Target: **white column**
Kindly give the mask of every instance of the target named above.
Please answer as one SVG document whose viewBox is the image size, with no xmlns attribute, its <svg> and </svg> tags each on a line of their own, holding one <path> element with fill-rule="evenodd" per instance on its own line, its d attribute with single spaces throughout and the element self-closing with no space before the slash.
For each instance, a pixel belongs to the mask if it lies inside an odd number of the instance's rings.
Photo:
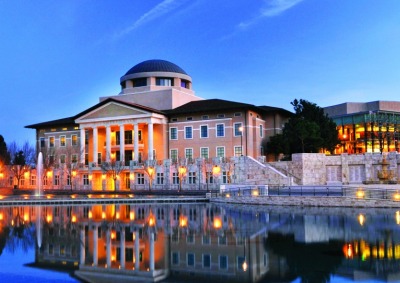
<svg viewBox="0 0 400 283">
<path fill-rule="evenodd" d="M 80 163 L 84 164 L 85 162 L 85 130 L 86 129 L 82 128 L 80 130 L 80 149 L 81 153 L 80 158 Z"/>
<path fill-rule="evenodd" d="M 111 129 L 110 125 L 107 125 L 106 128 L 106 160 L 108 163 L 111 159 Z"/>
<path fill-rule="evenodd" d="M 98 147 L 98 129 L 99 128 L 95 127 L 93 129 L 93 153 L 92 162 L 93 162 L 97 164 Z"/>
<path fill-rule="evenodd" d="M 154 234 L 152 231 L 150 234 L 150 258 L 149 256 L 150 260 L 149 265 L 150 271 L 154 271 L 155 267 L 155 263 L 154 248 Z"/>
<path fill-rule="evenodd" d="M 98 226 L 96 225 L 94 225 L 93 230 L 93 265 L 96 266 L 98 265 Z"/>
<path fill-rule="evenodd" d="M 121 228 L 120 239 L 120 258 L 120 263 L 121 269 L 125 269 L 125 227 L 123 227 Z"/>
<path fill-rule="evenodd" d="M 135 123 L 134 126 L 134 160 L 137 161 L 138 161 L 139 153 L 139 148 L 138 131 L 139 131 L 138 127 L 138 123 Z"/>
<path fill-rule="evenodd" d="M 153 126 L 152 122 L 149 122 L 148 125 L 148 160 L 153 160 Z"/>
<path fill-rule="evenodd" d="M 123 123 L 121 126 L 120 124 L 120 161 L 123 161 L 124 163 L 125 158 L 124 160 L 125 148 L 125 130 L 124 130 L 125 128 Z"/>
<path fill-rule="evenodd" d="M 80 232 L 80 265 L 84 265 L 85 263 L 85 256 L 86 258 L 85 249 L 85 228 L 83 227 L 81 227 Z"/>
<path fill-rule="evenodd" d="M 134 232 L 135 248 L 135 270 L 139 270 L 140 266 L 139 255 L 140 252 L 139 247 L 139 235 L 138 231 L 136 231 Z"/>
</svg>

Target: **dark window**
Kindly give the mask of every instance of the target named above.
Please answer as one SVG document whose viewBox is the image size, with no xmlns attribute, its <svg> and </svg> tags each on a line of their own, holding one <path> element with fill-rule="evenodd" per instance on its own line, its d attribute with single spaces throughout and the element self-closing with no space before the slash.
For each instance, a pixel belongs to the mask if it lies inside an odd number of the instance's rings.
<svg viewBox="0 0 400 283">
<path fill-rule="evenodd" d="M 133 87 L 138 87 L 147 86 L 147 78 L 138 78 L 133 80 L 132 79 L 133 85 Z"/>
</svg>

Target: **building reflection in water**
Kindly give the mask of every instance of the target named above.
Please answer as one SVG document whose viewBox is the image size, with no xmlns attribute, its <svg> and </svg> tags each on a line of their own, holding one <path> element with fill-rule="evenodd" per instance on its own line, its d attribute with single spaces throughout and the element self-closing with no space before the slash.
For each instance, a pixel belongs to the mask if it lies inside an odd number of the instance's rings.
<svg viewBox="0 0 400 283">
<path fill-rule="evenodd" d="M 118 280 L 125 282 L 146 281 L 188 281 L 201 280 L 227 282 L 249 282 L 292 281 L 298 278 L 310 282 L 328 282 L 333 275 L 356 280 L 364 279 L 399 280 L 400 262 L 400 212 L 395 210 L 327 209 L 274 208 L 203 204 L 165 204 L 157 205 L 121 203 L 112 205 L 72 206 L 0 207 L 0 255 L 5 246 L 16 239 L 36 247 L 35 267 L 62 268 L 74 270 L 75 276 L 87 282 L 96 282 Z"/>
</svg>

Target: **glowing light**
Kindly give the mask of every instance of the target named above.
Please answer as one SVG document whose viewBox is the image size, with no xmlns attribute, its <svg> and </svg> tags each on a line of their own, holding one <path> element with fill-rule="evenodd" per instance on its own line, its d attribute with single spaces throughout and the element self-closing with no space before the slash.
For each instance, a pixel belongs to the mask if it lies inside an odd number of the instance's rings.
<svg viewBox="0 0 400 283">
<path fill-rule="evenodd" d="M 399 201 L 400 199 L 400 193 L 396 192 L 393 196 L 393 198 L 395 201 Z"/>
<path fill-rule="evenodd" d="M 0 220 L 3 220 L 3 216 L 4 218 L 3 214 L 4 213 L 0 213 Z"/>
<path fill-rule="evenodd" d="M 74 224 L 77 220 L 76 215 L 73 215 L 71 220 Z"/>
<path fill-rule="evenodd" d="M 0 195 L 0 199 L 1 201 L 4 197 L 5 196 Z"/>
<path fill-rule="evenodd" d="M 115 240 L 114 239 L 116 238 L 116 234 L 115 231 L 112 231 L 111 234 L 111 239 Z"/>
<path fill-rule="evenodd" d="M 150 212 L 148 223 L 149 223 L 149 226 L 154 226 L 155 224 L 155 219 L 154 215 Z"/>
<path fill-rule="evenodd" d="M 77 173 L 77 171 L 75 170 L 72 171 L 72 176 L 75 177 L 76 177 Z"/>
<path fill-rule="evenodd" d="M 359 198 L 364 198 L 365 196 L 365 192 L 364 191 L 360 189 L 360 191 L 359 189 L 356 193 L 356 197 Z"/>
<path fill-rule="evenodd" d="M 135 218 L 135 214 L 132 210 L 129 215 L 130 220 L 134 220 Z"/>
<path fill-rule="evenodd" d="M 3 179 L 4 177 L 4 173 L 2 172 L 0 172 L 0 178 Z"/>
<path fill-rule="evenodd" d="M 258 196 L 259 194 L 258 190 L 253 190 L 252 192 L 252 196 Z"/>
<path fill-rule="evenodd" d="M 29 215 L 30 214 L 26 213 L 24 215 L 24 219 L 23 217 L 24 221 L 28 221 L 29 219 Z"/>
<path fill-rule="evenodd" d="M 25 172 L 24 174 L 24 178 L 27 179 L 29 178 L 29 172 Z"/>
<path fill-rule="evenodd" d="M 46 196 L 47 199 L 51 199 L 53 197 L 49 195 Z"/>
<path fill-rule="evenodd" d="M 246 272 L 248 267 L 246 260 L 245 259 L 242 265 L 243 271 Z"/>
<path fill-rule="evenodd" d="M 91 173 L 89 176 L 89 180 L 92 180 L 93 177 Z"/>
<path fill-rule="evenodd" d="M 358 219 L 360 225 L 361 225 L 362 227 L 365 222 L 365 216 L 363 214 L 359 214 Z"/>
<path fill-rule="evenodd" d="M 51 171 L 47 171 L 47 174 L 46 172 L 47 177 L 51 177 L 53 174 L 53 172 Z"/>
<path fill-rule="evenodd" d="M 213 174 L 216 175 L 220 173 L 220 167 L 216 165 L 215 165 L 212 170 Z"/>
<path fill-rule="evenodd" d="M 353 253 L 354 255 L 353 248 L 352 244 L 345 244 L 343 247 L 343 252 L 346 258 L 353 258 Z"/>
<path fill-rule="evenodd" d="M 102 180 L 105 180 L 106 179 L 106 175 L 104 174 L 102 174 Z"/>
<path fill-rule="evenodd" d="M 47 215 L 46 220 L 48 223 L 52 222 L 52 218 L 53 220 L 52 215 Z"/>
<path fill-rule="evenodd" d="M 92 211 L 89 211 L 88 214 L 88 218 L 91 219 L 92 217 Z"/>
<path fill-rule="evenodd" d="M 154 172 L 154 168 L 150 166 L 150 168 L 149 166 L 147 170 L 149 175 L 152 176 L 153 176 Z"/>
<path fill-rule="evenodd" d="M 399 226 L 400 224 L 400 211 L 396 211 L 395 218 L 396 218 L 396 222 Z"/>
<path fill-rule="evenodd" d="M 120 213 L 118 212 L 116 212 L 116 219 L 120 219 Z"/>
<path fill-rule="evenodd" d="M 135 177 L 134 173 L 130 173 L 129 175 L 129 179 L 133 181 Z"/>
<path fill-rule="evenodd" d="M 222 222 L 220 218 L 219 217 L 215 217 L 213 224 L 213 227 L 216 229 L 218 229 L 222 227 Z"/>
<path fill-rule="evenodd" d="M 179 221 L 179 226 L 182 227 L 186 227 L 187 225 L 187 217 L 183 216 L 180 216 Z"/>
<path fill-rule="evenodd" d="M 229 193 L 225 195 L 227 196 L 225 197 L 230 198 L 230 194 Z"/>
<path fill-rule="evenodd" d="M 102 212 L 102 219 L 105 219 L 106 217 L 106 213 L 104 212 Z"/>
<path fill-rule="evenodd" d="M 179 174 L 182 175 L 186 174 L 186 167 L 182 166 L 180 166 L 179 169 Z"/>
</svg>

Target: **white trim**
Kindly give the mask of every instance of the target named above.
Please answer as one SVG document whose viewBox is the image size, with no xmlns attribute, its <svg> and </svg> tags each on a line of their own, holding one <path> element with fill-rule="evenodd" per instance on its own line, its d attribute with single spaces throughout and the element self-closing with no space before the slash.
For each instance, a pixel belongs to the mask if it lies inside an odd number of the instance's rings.
<svg viewBox="0 0 400 283">
<path fill-rule="evenodd" d="M 233 123 L 233 137 L 239 137 L 243 136 L 243 133 L 245 129 L 245 127 L 244 127 L 242 122 L 237 122 Z M 242 135 L 236 135 L 236 130 L 235 125 L 239 125 L 238 130 L 241 134 Z M 242 127 L 242 131 L 240 132 L 239 128 Z"/>
<path fill-rule="evenodd" d="M 199 129 L 200 135 L 199 133 L 200 139 L 204 139 L 209 138 L 209 126 L 206 124 L 202 124 L 204 125 L 199 125 Z M 207 135 L 206 137 L 202 137 L 202 132 L 201 128 L 202 126 L 206 126 L 207 128 Z"/>
<path fill-rule="evenodd" d="M 218 123 L 220 124 L 216 124 L 215 127 L 215 137 L 219 138 L 223 138 L 226 137 L 226 130 L 225 123 Z M 223 125 L 224 131 L 224 132 L 223 136 L 218 136 L 218 125 Z"/>
<path fill-rule="evenodd" d="M 209 147 L 200 147 L 200 156 L 201 158 L 205 158 L 205 157 L 202 156 L 202 149 L 207 149 L 207 157 L 206 158 L 211 158 L 210 157 L 210 152 Z"/>
<path fill-rule="evenodd" d="M 204 123 L 205 121 L 209 122 L 213 122 L 228 121 L 232 120 L 232 118 L 220 118 L 222 119 L 217 119 L 201 120 L 185 121 L 180 122 L 176 121 L 177 122 L 172 122 L 168 123 L 171 125 L 172 124 L 177 124 L 194 123 Z M 220 124 L 219 122 L 218 124 Z"/>
<path fill-rule="evenodd" d="M 189 140 L 193 139 L 193 126 L 185 126 L 184 129 L 184 138 L 185 140 Z M 191 128 L 191 136 L 189 139 L 186 135 L 186 130 L 187 128 Z"/>
<path fill-rule="evenodd" d="M 215 149 L 215 156 L 218 157 L 219 157 L 218 154 L 218 148 L 223 148 L 224 150 L 224 156 L 222 157 L 226 157 L 226 147 L 224 146 L 216 146 Z"/>
<path fill-rule="evenodd" d="M 178 132 L 179 132 L 177 127 L 169 127 L 168 134 L 169 132 L 169 140 L 178 140 L 179 136 L 178 138 Z M 172 139 L 171 136 L 171 129 L 176 129 L 176 139 Z"/>
</svg>

